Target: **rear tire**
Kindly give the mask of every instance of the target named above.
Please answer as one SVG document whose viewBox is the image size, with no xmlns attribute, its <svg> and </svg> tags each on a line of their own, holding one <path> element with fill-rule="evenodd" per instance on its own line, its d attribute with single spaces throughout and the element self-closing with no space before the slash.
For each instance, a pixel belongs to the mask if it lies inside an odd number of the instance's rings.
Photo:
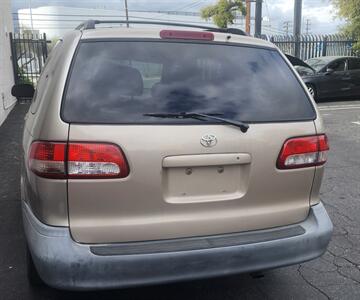
<svg viewBox="0 0 360 300">
<path fill-rule="evenodd" d="M 30 252 L 28 248 L 26 248 L 26 256 L 27 274 L 28 282 L 29 282 L 31 286 L 36 286 L 38 287 L 43 286 L 45 285 L 43 281 L 39 275 L 38 271 L 37 271 L 35 266 Z"/>
<path fill-rule="evenodd" d="M 317 100 L 317 92 L 316 87 L 312 84 L 306 84 L 308 90 L 311 95 L 314 99 L 315 100 Z"/>
</svg>

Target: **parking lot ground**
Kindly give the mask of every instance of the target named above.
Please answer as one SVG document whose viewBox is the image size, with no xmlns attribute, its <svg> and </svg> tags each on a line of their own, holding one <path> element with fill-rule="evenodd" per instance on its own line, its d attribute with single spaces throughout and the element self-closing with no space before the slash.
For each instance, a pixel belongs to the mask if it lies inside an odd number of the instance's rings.
<svg viewBox="0 0 360 300">
<path fill-rule="evenodd" d="M 20 179 L 20 146 L 24 115 L 28 108 L 27 105 L 17 105 L 0 129 L 0 299 L 98 299 L 169 299 L 173 300 L 180 299 L 300 299 L 360 299 L 360 101 L 319 103 L 330 141 L 331 149 L 321 192 L 321 197 L 334 224 L 334 234 L 328 250 L 323 257 L 303 264 L 266 272 L 264 277 L 254 278 L 246 274 L 228 277 L 158 286 L 99 292 L 64 292 L 45 287 L 34 289 L 29 286 L 26 279 L 25 260 L 25 242 L 22 228 L 19 185 Z"/>
</svg>

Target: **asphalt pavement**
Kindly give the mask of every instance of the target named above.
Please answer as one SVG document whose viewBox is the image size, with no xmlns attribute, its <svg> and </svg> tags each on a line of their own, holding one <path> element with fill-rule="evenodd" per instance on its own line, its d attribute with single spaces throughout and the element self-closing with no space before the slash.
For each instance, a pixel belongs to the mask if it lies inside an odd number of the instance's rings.
<svg viewBox="0 0 360 300">
<path fill-rule="evenodd" d="M 17 299 L 119 299 L 123 300 L 152 299 L 160 300 L 195 299 L 215 300 L 234 299 L 360 299 L 360 101 L 345 101 L 343 102 L 328 102 L 319 104 L 330 141 L 331 148 L 321 192 L 321 197 L 334 224 L 334 234 L 327 252 L 321 258 L 302 264 L 266 272 L 263 277 L 254 278 L 247 274 L 220 278 L 157 286 L 98 292 L 64 292 L 45 287 L 41 288 L 32 288 L 27 284 L 25 262 L 25 242 L 22 228 L 19 185 L 20 177 L 20 148 L 24 114 L 29 106 L 22 104 L 17 105 L 0 129 L 0 300 Z"/>
</svg>

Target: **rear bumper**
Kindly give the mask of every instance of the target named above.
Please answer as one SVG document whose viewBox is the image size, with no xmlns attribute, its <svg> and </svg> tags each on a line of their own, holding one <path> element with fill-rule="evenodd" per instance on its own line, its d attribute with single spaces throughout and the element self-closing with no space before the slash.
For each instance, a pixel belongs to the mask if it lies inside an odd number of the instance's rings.
<svg viewBox="0 0 360 300">
<path fill-rule="evenodd" d="M 28 244 L 36 267 L 41 278 L 49 285 L 60 289 L 83 290 L 114 288 L 160 283 L 248 272 L 252 272 L 294 264 L 313 259 L 323 254 L 330 240 L 333 226 L 324 207 L 321 203 L 311 208 L 308 218 L 299 224 L 279 228 L 219 236 L 171 240 L 173 241 L 94 246 L 76 243 L 72 239 L 68 228 L 47 226 L 39 221 L 32 213 L 28 206 L 23 201 L 23 212 L 24 226 Z"/>
</svg>

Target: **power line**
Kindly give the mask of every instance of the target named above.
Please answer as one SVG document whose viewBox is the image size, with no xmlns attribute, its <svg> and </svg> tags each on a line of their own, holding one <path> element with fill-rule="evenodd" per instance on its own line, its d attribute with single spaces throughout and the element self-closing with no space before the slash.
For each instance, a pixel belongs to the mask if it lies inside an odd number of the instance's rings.
<svg viewBox="0 0 360 300">
<path fill-rule="evenodd" d="M 199 3 L 203 1 L 204 0 L 198 0 L 192 3 L 189 3 L 181 6 L 176 9 L 175 10 L 179 11 L 188 9 Z"/>
<path fill-rule="evenodd" d="M 35 21 L 57 22 L 59 21 L 61 22 L 65 21 L 66 22 L 82 22 L 86 20 L 87 19 L 32 19 Z M 131 16 L 131 18 L 140 19 L 150 20 L 163 21 L 169 21 L 165 19 L 147 17 Z M 208 24 L 212 22 L 203 21 L 199 21 L 183 20 L 177 20 L 174 22 L 189 23 L 199 23 Z M 28 21 L 31 19 L 25 19 L 24 19 L 19 18 L 14 20 L 18 21 Z M 118 16 L 116 17 L 120 17 L 125 19 L 125 16 Z"/>
<path fill-rule="evenodd" d="M 65 17 L 88 17 L 86 18 L 93 17 L 119 17 L 119 15 L 97 15 L 79 14 L 52 14 L 36 13 L 31 14 L 34 16 L 51 16 L 58 17 L 56 16 Z M 28 13 L 18 13 L 14 12 L 13 15 L 25 15 L 30 16 L 30 14 Z M 122 15 L 121 17 L 123 17 Z"/>
<path fill-rule="evenodd" d="M 33 16 L 55 16 L 73 17 L 71 16 L 78 17 L 85 17 L 88 19 L 94 17 L 101 17 L 108 18 L 121 17 L 118 15 L 102 15 L 90 14 L 92 15 L 86 14 L 58 14 L 38 13 L 33 13 Z M 190 16 L 200 16 L 200 12 L 191 12 L 171 11 L 166 11 L 158 10 L 160 11 L 142 10 L 129 10 L 129 12 L 138 13 L 136 12 L 143 13 L 149 13 L 177 15 Z M 22 15 L 29 16 L 29 13 L 11 13 L 14 15 Z M 244 17 L 240 15 L 235 17 L 237 18 L 235 19 L 243 19 Z"/>
<path fill-rule="evenodd" d="M 285 34 L 285 32 L 279 29 L 274 28 L 269 25 L 263 25 L 264 30 L 275 34 Z"/>
<path fill-rule="evenodd" d="M 176 20 L 176 23 L 185 24 L 208 24 L 212 22 L 202 21 L 198 21 L 180 20 Z M 146 17 L 141 17 L 131 16 L 131 18 L 148 20 L 161 21 L 169 21 L 165 19 L 154 18 Z M 73 20 L 75 19 L 60 20 L 54 19 L 56 20 L 45 20 L 49 22 L 63 21 L 80 22 L 85 21 L 83 20 Z M 44 26 L 47 26 L 52 24 L 44 24 Z M 35 20 L 35 21 L 39 21 L 44 19 L 37 19 L 39 20 Z M 38 29 L 43 29 L 42 27 L 38 27 Z M 21 21 L 21 19 L 18 19 L 18 21 Z M 29 21 L 29 19 L 26 19 L 26 21 Z M 58 27 L 54 27 L 55 30 Z M 72 27 L 68 27 L 72 29 L 74 28 Z M 120 16 L 123 17 L 125 16 Z M 54 26 L 56 26 L 55 24 Z"/>
<path fill-rule="evenodd" d="M 52 24 L 43 24 L 35 27 L 37 28 L 34 29 L 74 29 L 74 26 L 68 25 L 60 26 L 62 25 Z M 277 34 L 282 34 L 285 32 L 264 25 L 264 29 L 269 32 Z M 180 20 L 176 23 L 183 24 L 187 24 L 191 23 L 196 24 L 209 24 L 209 22 L 190 22 L 182 20 Z M 21 25 L 16 25 L 15 28 L 26 29 L 27 29 L 27 25 L 19 24 Z M 82 21 L 84 20 L 67 20 L 65 21 L 77 22 Z M 150 20 L 158 21 L 162 21 L 162 19 L 157 19 L 153 18 Z M 29 19 L 25 20 L 29 22 Z M 121 25 L 118 26 L 121 27 Z"/>
<path fill-rule="evenodd" d="M 37 19 L 33 18 L 32 20 L 35 22 L 83 22 L 87 20 L 85 19 L 43 19 L 45 18 Z M 27 18 L 13 18 L 13 20 L 18 21 L 31 21 L 31 19 Z M 126 20 L 126 16 L 120 16 Z M 137 17 L 134 17 L 134 18 L 138 18 Z M 142 17 L 138 17 L 139 18 L 141 18 Z"/>
<path fill-rule="evenodd" d="M 186 9 L 179 10 L 182 11 L 189 10 L 190 9 L 194 9 L 199 6 L 201 5 L 202 0 L 195 2 L 193 5 L 186 7 Z"/>
</svg>

